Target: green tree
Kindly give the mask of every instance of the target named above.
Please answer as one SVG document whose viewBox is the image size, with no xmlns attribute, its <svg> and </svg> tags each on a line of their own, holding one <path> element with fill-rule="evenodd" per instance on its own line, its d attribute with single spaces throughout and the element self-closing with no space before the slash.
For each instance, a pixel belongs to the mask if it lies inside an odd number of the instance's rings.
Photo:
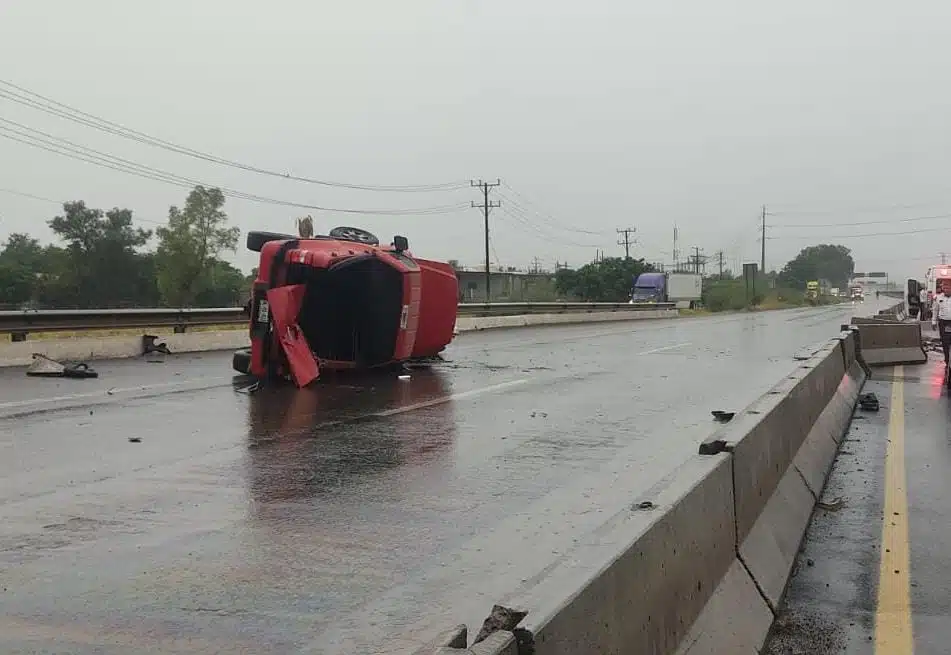
<svg viewBox="0 0 951 655">
<path fill-rule="evenodd" d="M 575 296 L 578 285 L 578 271 L 566 268 L 558 268 L 555 274 L 555 286 L 557 293 L 561 296 Z"/>
<path fill-rule="evenodd" d="M 250 286 L 243 272 L 224 260 L 211 260 L 207 282 L 196 295 L 195 305 L 205 307 L 231 307 L 243 305 L 247 298 L 250 291 Z"/>
<path fill-rule="evenodd" d="M 559 293 L 580 297 L 583 301 L 602 302 L 621 302 L 629 299 L 634 280 L 641 273 L 653 271 L 653 267 L 642 259 L 606 258 L 605 259 L 587 264 L 576 271 L 561 269 L 556 273 L 556 288 Z"/>
<path fill-rule="evenodd" d="M 240 232 L 237 227 L 229 227 L 227 214 L 223 210 L 225 199 L 223 194 L 219 189 L 196 186 L 188 195 L 183 209 L 174 206 L 169 209 L 168 225 L 157 229 L 159 244 L 156 256 L 156 269 L 159 292 L 166 305 L 183 307 L 191 306 L 214 285 L 212 273 L 219 255 L 226 250 L 235 251 Z"/>
<path fill-rule="evenodd" d="M 147 273 L 137 249 L 146 245 L 151 236 L 151 231 L 135 228 L 132 224 L 132 210 L 115 208 L 107 212 L 87 207 L 82 200 L 63 204 L 63 214 L 52 218 L 48 223 L 53 232 L 66 243 L 65 252 L 59 258 L 57 270 L 51 270 L 45 284 L 45 295 L 59 306 L 112 307 L 135 304 L 143 277 Z"/>
<path fill-rule="evenodd" d="M 37 280 L 42 262 L 42 248 L 37 240 L 23 233 L 14 233 L 9 236 L 6 243 L 0 249 L 0 306 L 8 308 L 18 308 L 33 300 L 38 286 Z"/>
<path fill-rule="evenodd" d="M 794 289 L 802 289 L 808 281 L 817 280 L 828 280 L 832 286 L 845 287 L 854 272 L 854 263 L 850 249 L 840 245 L 822 244 L 804 248 L 794 259 L 788 262 L 779 274 L 779 283 Z"/>
</svg>

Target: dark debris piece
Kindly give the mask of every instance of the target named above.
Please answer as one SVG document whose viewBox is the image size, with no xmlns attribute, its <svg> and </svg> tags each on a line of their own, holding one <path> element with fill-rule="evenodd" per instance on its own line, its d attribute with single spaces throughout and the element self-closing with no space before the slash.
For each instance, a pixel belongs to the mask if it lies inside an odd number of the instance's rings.
<svg viewBox="0 0 951 655">
<path fill-rule="evenodd" d="M 25 373 L 29 376 L 40 377 L 75 378 L 79 379 L 98 378 L 98 373 L 84 362 L 65 364 L 57 361 L 38 353 L 34 353 L 32 363 Z"/>
<path fill-rule="evenodd" d="M 735 417 L 735 412 L 727 412 L 720 410 L 714 410 L 711 412 L 716 421 L 725 423 L 730 421 Z"/>
<path fill-rule="evenodd" d="M 142 355 L 148 355 L 154 353 L 159 353 L 167 355 L 171 355 L 171 352 L 165 343 L 156 343 L 157 335 L 142 335 Z"/>
<path fill-rule="evenodd" d="M 859 395 L 859 404 L 862 410 L 866 411 L 875 412 L 879 411 L 880 407 L 879 401 L 877 397 L 873 392 Z"/>
<path fill-rule="evenodd" d="M 479 643 L 491 634 L 499 630 L 510 631 L 515 630 L 519 623 L 527 616 L 528 612 L 499 605 L 494 605 L 489 616 L 485 620 L 482 627 L 473 642 L 473 644 Z"/>
</svg>

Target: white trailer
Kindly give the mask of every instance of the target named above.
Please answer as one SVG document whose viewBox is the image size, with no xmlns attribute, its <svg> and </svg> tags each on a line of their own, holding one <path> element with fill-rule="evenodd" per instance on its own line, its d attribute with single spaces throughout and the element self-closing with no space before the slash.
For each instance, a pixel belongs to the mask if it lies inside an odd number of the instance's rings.
<svg viewBox="0 0 951 655">
<path fill-rule="evenodd" d="M 677 308 L 690 308 L 699 303 L 702 296 L 702 276 L 697 274 L 683 273 L 667 273 L 667 300 L 676 304 Z"/>
</svg>

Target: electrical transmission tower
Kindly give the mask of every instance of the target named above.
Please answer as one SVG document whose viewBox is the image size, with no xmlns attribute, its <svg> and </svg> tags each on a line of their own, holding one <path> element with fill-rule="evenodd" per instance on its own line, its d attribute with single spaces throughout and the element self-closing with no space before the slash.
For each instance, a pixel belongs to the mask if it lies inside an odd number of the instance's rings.
<svg viewBox="0 0 951 655">
<path fill-rule="evenodd" d="M 631 236 L 637 230 L 634 228 L 625 228 L 616 230 L 619 235 L 624 235 L 618 241 L 618 245 L 623 245 L 625 249 L 625 259 L 630 259 L 630 248 L 634 241 Z"/>
<path fill-rule="evenodd" d="M 489 218 L 490 210 L 501 206 L 500 201 L 489 201 L 489 189 L 500 186 L 501 182 L 499 178 L 495 183 L 484 182 L 481 178 L 478 182 L 474 181 L 469 182 L 472 187 L 478 188 L 482 191 L 483 199 L 482 205 L 472 201 L 472 207 L 482 209 L 484 216 L 485 281 L 486 289 L 486 303 L 491 302 L 490 283 L 491 274 L 490 263 L 490 245 Z"/>
<path fill-rule="evenodd" d="M 701 274 L 705 272 L 705 266 L 708 258 L 702 254 L 702 250 L 698 247 L 694 247 L 694 255 L 692 255 L 688 258 L 690 267 L 691 265 L 695 274 Z"/>
</svg>

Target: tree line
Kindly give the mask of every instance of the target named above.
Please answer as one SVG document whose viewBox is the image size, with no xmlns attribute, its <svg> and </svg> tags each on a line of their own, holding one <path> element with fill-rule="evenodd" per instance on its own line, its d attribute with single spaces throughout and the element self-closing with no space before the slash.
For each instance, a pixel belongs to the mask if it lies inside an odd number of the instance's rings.
<svg viewBox="0 0 951 655">
<path fill-rule="evenodd" d="M 0 249 L 0 307 L 8 309 L 37 308 L 206 307 L 242 305 L 248 293 L 249 280 L 241 271 L 221 258 L 223 252 L 236 250 L 240 230 L 230 225 L 224 209 L 225 197 L 219 189 L 197 186 L 188 194 L 183 207 L 171 206 L 166 223 L 152 231 L 133 226 L 133 211 L 122 207 L 105 210 L 90 207 L 83 201 L 65 202 L 61 213 L 46 222 L 60 243 L 44 245 L 27 233 L 15 233 L 10 235 Z"/>
<path fill-rule="evenodd" d="M 251 278 L 221 258 L 223 253 L 236 250 L 240 229 L 229 225 L 221 190 L 196 186 L 188 195 L 182 207 L 170 206 L 166 224 L 149 231 L 134 226 L 132 210 L 116 208 L 105 211 L 87 206 L 82 200 L 64 203 L 61 213 L 46 222 L 60 243 L 47 245 L 25 233 L 11 234 L 0 249 L 0 309 L 41 308 L 204 307 L 239 306 L 247 299 Z M 622 302 L 628 299 L 636 276 L 656 269 L 642 258 L 602 258 L 576 269 L 559 268 L 554 275 L 554 290 L 560 298 L 599 302 Z M 797 302 L 809 280 L 828 280 L 831 286 L 845 287 L 855 268 L 850 250 L 840 245 L 825 244 L 806 247 L 777 273 L 760 274 L 759 291 L 771 289 L 779 302 Z M 712 309 L 737 309 L 750 302 L 742 277 L 728 273 L 708 277 L 704 286 L 704 302 Z"/>
<path fill-rule="evenodd" d="M 784 304 L 798 304 L 802 302 L 807 281 L 825 280 L 833 287 L 845 288 L 854 272 L 854 261 L 849 249 L 841 245 L 821 244 L 804 248 L 778 272 L 759 272 L 753 295 L 748 292 L 743 276 L 728 271 L 705 277 L 703 302 L 711 310 L 741 309 L 750 304 L 759 304 L 766 301 Z M 654 267 L 643 259 L 602 258 L 576 269 L 559 269 L 554 277 L 559 296 L 594 302 L 623 302 L 629 298 L 634 279 L 642 273 L 656 271 Z"/>
</svg>

